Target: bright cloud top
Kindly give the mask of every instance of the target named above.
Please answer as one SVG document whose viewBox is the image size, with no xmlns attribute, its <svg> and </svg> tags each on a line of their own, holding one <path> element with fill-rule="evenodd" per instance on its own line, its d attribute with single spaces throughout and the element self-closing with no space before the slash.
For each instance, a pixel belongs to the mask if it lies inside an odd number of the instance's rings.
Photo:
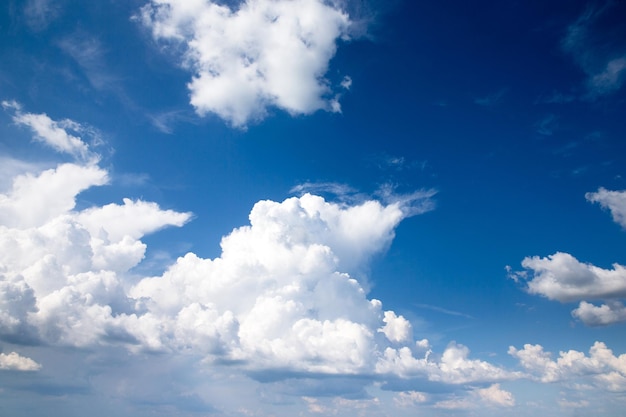
<svg viewBox="0 0 626 417">
<path fill-rule="evenodd" d="M 611 191 L 601 187 L 596 193 L 587 193 L 585 196 L 588 201 L 600 204 L 602 208 L 610 210 L 614 221 L 619 224 L 626 230 L 626 191 Z"/>
<path fill-rule="evenodd" d="M 320 0 L 245 0 L 234 9 L 210 0 L 153 0 L 141 9 L 141 20 L 152 32 L 156 39 L 181 42 L 185 49 L 184 66 L 193 72 L 193 79 L 188 85 L 191 95 L 191 103 L 200 115 L 214 113 L 235 126 L 243 127 L 248 123 L 265 117 L 269 107 L 274 106 L 293 114 L 308 114 L 318 110 L 341 111 L 337 99 L 324 76 L 335 53 L 337 39 L 347 39 L 350 22 L 348 15 L 339 8 L 336 2 Z M 348 79 L 344 78 L 343 88 L 349 88 Z"/>
</svg>

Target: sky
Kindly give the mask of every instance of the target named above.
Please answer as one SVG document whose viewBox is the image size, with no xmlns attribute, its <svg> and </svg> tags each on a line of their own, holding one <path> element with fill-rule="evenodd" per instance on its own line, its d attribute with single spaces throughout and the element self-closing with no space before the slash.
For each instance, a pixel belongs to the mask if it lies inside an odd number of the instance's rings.
<svg viewBox="0 0 626 417">
<path fill-rule="evenodd" d="M 0 416 L 60 416 L 364 416 L 619 416 L 626 404 L 626 3 L 618 1 L 298 0 L 6 0 L 0 12 Z"/>
</svg>

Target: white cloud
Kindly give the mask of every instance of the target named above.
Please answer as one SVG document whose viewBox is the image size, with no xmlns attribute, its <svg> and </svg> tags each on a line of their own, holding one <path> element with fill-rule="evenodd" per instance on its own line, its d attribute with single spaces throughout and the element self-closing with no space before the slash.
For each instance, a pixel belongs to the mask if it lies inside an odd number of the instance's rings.
<svg viewBox="0 0 626 417">
<path fill-rule="evenodd" d="M 414 407 L 419 404 L 428 401 L 428 396 L 424 393 L 416 391 L 405 391 L 397 394 L 394 398 L 394 403 L 398 406 L 403 408 Z"/>
<path fill-rule="evenodd" d="M 515 399 L 511 393 L 500 388 L 500 384 L 494 384 L 489 387 L 482 389 L 477 389 L 476 391 L 478 395 L 483 401 L 485 403 L 489 405 L 508 407 L 511 407 L 515 405 Z"/>
<path fill-rule="evenodd" d="M 398 316 L 392 311 L 385 311 L 383 321 L 386 324 L 378 331 L 384 333 L 388 340 L 395 342 L 408 342 L 412 337 L 412 331 L 410 323 L 402 316 Z"/>
<path fill-rule="evenodd" d="M 41 369 L 41 365 L 36 362 L 30 358 L 21 356 L 17 352 L 12 352 L 8 354 L 0 353 L 0 370 L 28 371 L 36 371 Z"/>
<path fill-rule="evenodd" d="M 476 388 L 470 391 L 466 396 L 449 399 L 437 402 L 434 406 L 437 408 L 452 410 L 475 409 L 485 407 L 513 407 L 515 404 L 514 396 L 509 392 L 500 388 L 500 384 L 494 384 L 486 388 L 480 389 Z"/>
<path fill-rule="evenodd" d="M 626 321 L 626 308 L 623 303 L 617 301 L 613 301 L 597 306 L 587 302 L 581 301 L 578 308 L 572 311 L 572 315 L 580 320 L 585 324 L 589 326 L 601 326 L 624 322 Z"/>
<path fill-rule="evenodd" d="M 90 187 L 102 185 L 108 183 L 108 173 L 97 166 L 92 165 L 84 166 L 69 163 L 60 165 L 54 169 L 46 170 L 36 175 L 28 173 L 15 177 L 11 188 L 7 194 L 0 194 L 0 224 L 11 227 L 31 227 L 40 226 L 74 208 L 76 195 Z"/>
<path fill-rule="evenodd" d="M 610 210 L 614 221 L 626 229 L 626 191 L 610 191 L 600 187 L 597 192 L 585 194 L 585 197 L 588 201 L 600 204 L 602 208 Z"/>
<path fill-rule="evenodd" d="M 565 352 L 560 352 L 557 361 L 552 360 L 550 352 L 545 352 L 542 346 L 526 344 L 523 349 L 519 350 L 512 346 L 509 349 L 509 354 L 518 359 L 523 367 L 540 381 L 545 382 L 570 381 L 579 378 L 587 378 L 597 387 L 611 391 L 621 392 L 626 391 L 626 353 L 615 357 L 612 352 L 603 342 L 595 342 L 589 351 L 589 356 L 582 352 L 572 350 Z"/>
<path fill-rule="evenodd" d="M 541 295 L 553 300 L 564 302 L 576 301 L 584 299 L 626 298 L 626 267 L 615 263 L 612 269 L 605 269 L 589 264 L 580 262 L 570 254 L 558 252 L 547 257 L 527 257 L 522 262 L 522 266 L 532 272 L 532 276 L 527 283 L 528 293 Z"/>
<path fill-rule="evenodd" d="M 431 381 L 452 384 L 464 384 L 476 382 L 487 382 L 516 379 L 522 377 L 521 373 L 510 372 L 484 361 L 469 358 L 469 348 L 452 342 L 444 351 L 439 359 L 429 350 L 423 358 L 416 358 L 408 347 L 396 349 L 389 347 L 385 349 L 383 358 L 376 364 L 377 373 L 398 375 L 405 378 L 418 377 L 425 377 Z"/>
<path fill-rule="evenodd" d="M 235 126 L 241 127 L 265 117 L 269 107 L 275 106 L 292 114 L 308 114 L 318 110 L 339 111 L 337 104 L 333 107 L 333 94 L 328 81 L 323 78 L 336 51 L 336 44 L 339 39 L 347 39 L 350 23 L 348 15 L 335 3 L 319 0 L 245 0 L 234 9 L 210 0 L 153 0 L 141 9 L 141 20 L 152 32 L 156 39 L 183 43 L 185 51 L 184 66 L 194 73 L 192 80 L 188 85 L 191 95 L 190 100 L 199 115 L 214 113 Z"/>
</svg>

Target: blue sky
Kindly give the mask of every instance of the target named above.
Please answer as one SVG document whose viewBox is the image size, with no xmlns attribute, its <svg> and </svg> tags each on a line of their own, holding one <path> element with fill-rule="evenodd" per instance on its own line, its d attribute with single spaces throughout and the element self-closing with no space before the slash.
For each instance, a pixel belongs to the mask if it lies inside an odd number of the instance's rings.
<svg viewBox="0 0 626 417">
<path fill-rule="evenodd" d="M 0 7 L 0 350 L 0 411 L 13 416 L 346 416 L 618 415 L 626 403 L 626 257 L 625 111 L 626 107 L 626 7 L 618 1 L 499 2 L 339 0 L 149 0 L 80 2 L 71 0 L 9 0 Z"/>
</svg>

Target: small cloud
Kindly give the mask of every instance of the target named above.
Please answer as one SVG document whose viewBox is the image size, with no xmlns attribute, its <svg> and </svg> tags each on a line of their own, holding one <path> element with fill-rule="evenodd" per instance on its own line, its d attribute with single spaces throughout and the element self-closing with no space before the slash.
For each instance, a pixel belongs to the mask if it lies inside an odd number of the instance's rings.
<svg viewBox="0 0 626 417">
<path fill-rule="evenodd" d="M 498 104 L 506 93 L 508 92 L 508 88 L 503 88 L 497 92 L 484 97 L 474 98 L 474 103 L 482 106 L 492 106 Z"/>
<path fill-rule="evenodd" d="M 15 352 L 12 352 L 8 354 L 0 353 L 0 370 L 27 371 L 36 371 L 40 370 L 42 366 L 38 363 L 28 357 L 24 357 Z"/>
<path fill-rule="evenodd" d="M 30 29 L 36 32 L 39 32 L 45 30 L 51 22 L 58 18 L 61 13 L 60 2 L 51 0 L 28 0 L 23 9 L 26 22 Z"/>
<path fill-rule="evenodd" d="M 352 81 L 351 77 L 347 76 L 344 76 L 344 77 L 340 84 L 344 89 L 348 90 L 350 89 L 352 85 Z"/>
<path fill-rule="evenodd" d="M 541 120 L 535 124 L 536 130 L 537 133 L 544 136 L 549 136 L 553 135 L 554 131 L 559 128 L 558 122 L 558 118 L 553 114 L 549 114 Z"/>
</svg>

